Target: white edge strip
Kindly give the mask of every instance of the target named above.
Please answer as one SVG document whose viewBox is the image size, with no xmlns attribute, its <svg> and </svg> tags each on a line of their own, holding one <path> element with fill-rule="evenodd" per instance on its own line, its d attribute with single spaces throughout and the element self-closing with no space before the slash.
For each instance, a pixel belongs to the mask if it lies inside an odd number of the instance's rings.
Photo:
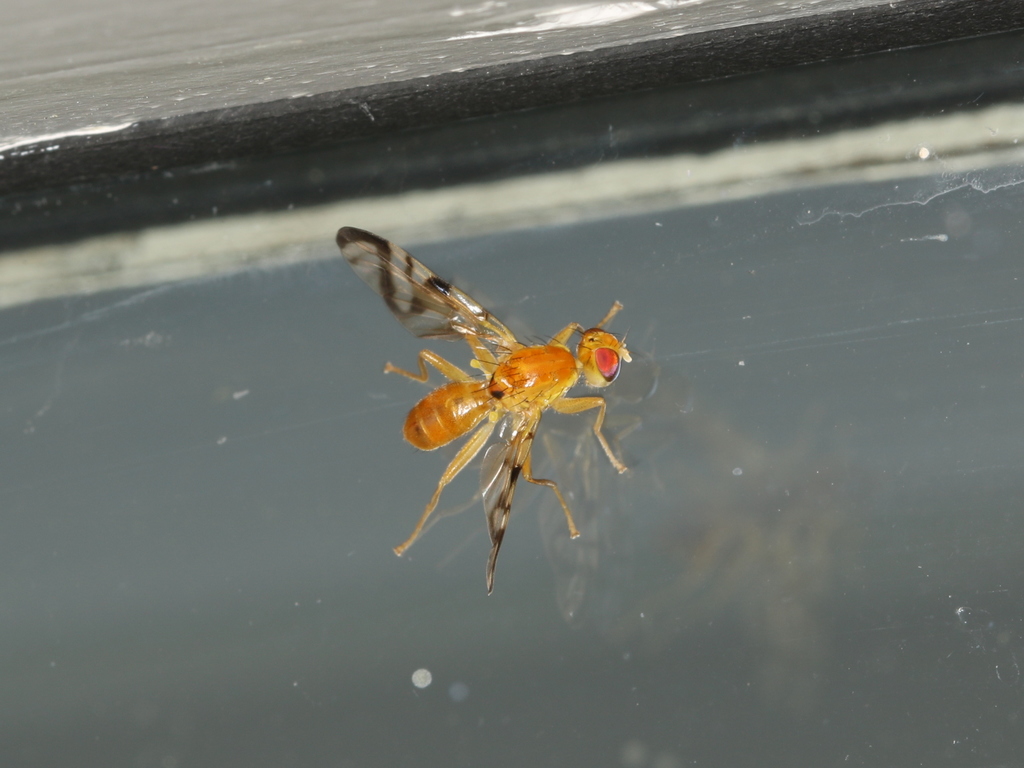
<svg viewBox="0 0 1024 768">
<path fill-rule="evenodd" d="M 939 118 L 905 121 L 829 135 L 728 148 L 713 153 L 615 161 L 577 169 L 498 181 L 328 204 L 298 210 L 218 218 L 87 239 L 70 245 L 48 246 L 0 254 L 0 308 L 47 298 L 211 276 L 255 266 L 265 267 L 335 257 L 334 234 L 341 225 L 359 226 L 406 244 L 664 210 L 686 205 L 700 205 L 800 188 L 967 172 L 1024 161 L 1024 107 L 1009 105 Z"/>
</svg>

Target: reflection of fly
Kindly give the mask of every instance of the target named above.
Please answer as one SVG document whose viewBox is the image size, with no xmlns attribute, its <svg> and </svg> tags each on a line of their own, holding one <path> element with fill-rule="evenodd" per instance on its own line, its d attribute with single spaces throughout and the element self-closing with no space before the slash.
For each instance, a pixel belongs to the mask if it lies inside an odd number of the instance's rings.
<svg viewBox="0 0 1024 768">
<path fill-rule="evenodd" d="M 605 400 L 597 396 L 569 398 L 565 395 L 582 378 L 591 387 L 605 387 L 618 376 L 621 360 L 631 361 L 623 342 L 602 329 L 622 307 L 617 301 L 597 326 L 587 330 L 573 322 L 546 344 L 529 346 L 520 343 L 506 327 L 469 296 L 433 273 L 403 249 L 367 231 L 346 227 L 339 230 L 336 239 L 342 253 L 358 275 L 380 294 L 397 319 L 417 337 L 467 341 L 475 357 L 469 365 L 482 371 L 487 378 L 474 377 L 428 349 L 420 352 L 418 375 L 387 364 L 384 369 L 426 383 L 428 363 L 451 381 L 432 391 L 409 412 L 404 428 L 405 439 L 420 450 L 433 450 L 463 436 L 479 426 L 449 464 L 410 537 L 394 550 L 399 556 L 419 537 L 443 490 L 482 449 L 500 420 L 502 440 L 489 448 L 484 457 L 481 477 L 482 493 L 492 547 L 486 571 L 488 593 L 492 591 L 495 561 L 506 529 L 517 478 L 553 489 L 561 505 L 572 537 L 580 535 L 556 482 L 532 476 L 530 451 L 542 413 L 547 407 L 566 415 L 597 408 L 593 430 L 607 457 L 620 473 L 627 469 L 612 451 L 601 430 L 606 408 Z M 567 345 L 574 333 L 582 334 L 574 356 Z"/>
</svg>

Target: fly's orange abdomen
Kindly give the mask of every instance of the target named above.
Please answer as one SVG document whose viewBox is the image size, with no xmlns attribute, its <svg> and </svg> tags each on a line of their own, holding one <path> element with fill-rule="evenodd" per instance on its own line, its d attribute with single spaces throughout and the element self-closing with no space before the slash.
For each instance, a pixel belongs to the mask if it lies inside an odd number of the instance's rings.
<svg viewBox="0 0 1024 768">
<path fill-rule="evenodd" d="M 482 421 L 492 407 L 491 397 L 483 382 L 451 382 L 434 390 L 414 406 L 407 416 L 403 431 L 405 439 L 414 446 L 422 450 L 434 450 L 464 435 Z"/>
<path fill-rule="evenodd" d="M 501 401 L 503 407 L 513 410 L 523 403 L 539 400 L 543 406 L 560 397 L 575 384 L 579 376 L 575 358 L 566 347 L 551 345 L 520 348 L 497 366 L 489 386 L 490 395 Z"/>
</svg>

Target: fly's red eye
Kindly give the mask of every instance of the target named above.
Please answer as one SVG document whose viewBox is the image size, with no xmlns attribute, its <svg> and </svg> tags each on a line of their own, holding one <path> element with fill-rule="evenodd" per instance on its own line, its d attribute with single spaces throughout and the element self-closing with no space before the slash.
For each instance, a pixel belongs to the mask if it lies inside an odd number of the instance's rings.
<svg viewBox="0 0 1024 768">
<path fill-rule="evenodd" d="M 594 351 L 594 359 L 598 369 L 601 374 L 607 381 L 611 382 L 617 377 L 620 366 L 620 358 L 617 352 L 609 348 L 601 347 Z"/>
</svg>

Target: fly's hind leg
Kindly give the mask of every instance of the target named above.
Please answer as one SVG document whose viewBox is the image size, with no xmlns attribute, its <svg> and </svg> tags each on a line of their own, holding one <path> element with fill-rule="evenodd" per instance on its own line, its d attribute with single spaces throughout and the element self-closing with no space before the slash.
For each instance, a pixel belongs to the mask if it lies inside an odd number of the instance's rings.
<svg viewBox="0 0 1024 768">
<path fill-rule="evenodd" d="M 384 373 L 396 373 L 419 382 L 426 382 L 430 376 L 426 367 L 428 363 L 450 380 L 461 382 L 473 381 L 474 377 L 430 350 L 423 350 L 418 354 L 419 370 L 419 375 L 403 369 L 399 368 L 388 362 L 384 368 Z"/>
<path fill-rule="evenodd" d="M 537 485 L 545 486 L 553 490 L 557 497 L 564 511 L 571 538 L 577 538 L 580 534 L 575 524 L 570 510 L 556 482 L 552 480 L 536 478 L 532 475 L 531 457 L 527 457 L 527 459 L 523 466 L 522 475 L 526 481 Z"/>
<path fill-rule="evenodd" d="M 565 414 L 574 414 L 595 408 L 599 409 L 593 428 L 594 433 L 611 463 L 620 474 L 628 469 L 614 454 L 601 429 L 603 424 L 606 410 L 606 401 L 601 396 L 587 396 L 589 397 L 567 398 L 558 400 L 551 404 L 551 408 L 557 412 Z"/>
<path fill-rule="evenodd" d="M 494 422 L 488 418 L 484 423 L 469 439 L 461 448 L 445 470 L 432 497 L 426 507 L 412 533 L 406 541 L 394 548 L 395 555 L 401 556 L 408 547 L 417 539 L 438 502 L 443 489 L 472 461 L 486 443 L 494 428 Z"/>
</svg>

